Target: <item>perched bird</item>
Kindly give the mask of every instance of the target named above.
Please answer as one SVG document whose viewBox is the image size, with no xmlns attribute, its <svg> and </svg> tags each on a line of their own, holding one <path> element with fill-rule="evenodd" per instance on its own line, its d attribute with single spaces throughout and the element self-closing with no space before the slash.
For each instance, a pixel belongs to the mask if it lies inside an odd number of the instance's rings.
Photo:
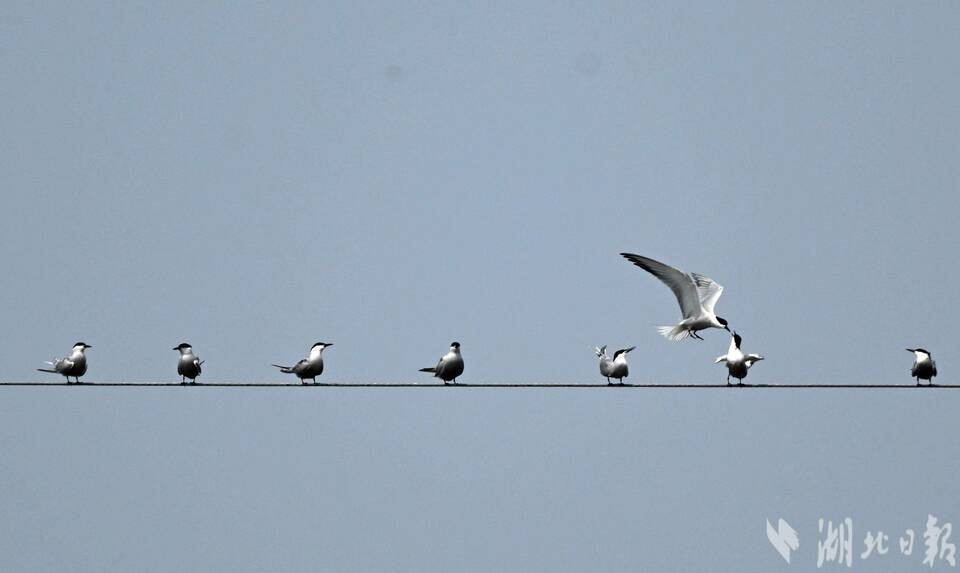
<svg viewBox="0 0 960 573">
<path fill-rule="evenodd" d="M 922 348 L 905 349 L 915 354 L 915 361 L 911 370 L 911 375 L 916 379 L 918 387 L 920 384 L 920 380 L 928 380 L 928 385 L 932 385 L 932 378 L 937 377 L 937 370 L 936 363 L 932 358 L 931 354 L 926 350 Z"/>
<path fill-rule="evenodd" d="M 424 372 L 433 373 L 435 378 L 440 378 L 446 384 L 452 381 L 455 385 L 456 379 L 464 372 L 464 361 L 461 355 L 460 346 L 460 342 L 452 342 L 449 351 L 440 359 L 435 367 L 429 368 L 421 368 L 419 372 Z"/>
<path fill-rule="evenodd" d="M 628 376 L 628 367 L 626 359 L 626 354 L 636 348 L 633 347 L 617 350 L 612 359 L 606 355 L 606 346 L 594 349 L 599 359 L 599 366 L 601 375 L 607 378 L 608 384 L 612 385 L 611 378 L 618 379 L 621 385 L 623 383 L 622 379 Z"/>
<path fill-rule="evenodd" d="M 741 336 L 735 332 L 732 335 L 730 345 L 727 354 L 719 357 L 715 360 L 715 364 L 725 362 L 728 370 L 727 385 L 731 385 L 730 378 L 732 376 L 740 381 L 739 384 L 742 384 L 742 379 L 746 377 L 749 369 L 753 364 L 761 360 L 765 360 L 763 356 L 756 354 L 744 354 L 741 350 L 740 346 L 742 342 Z"/>
<path fill-rule="evenodd" d="M 594 348 L 596 355 L 598 358 L 601 376 L 606 377 L 609 384 L 610 382 L 610 378 L 609 373 L 612 366 L 612 361 L 610 357 L 606 355 L 606 345 Z"/>
<path fill-rule="evenodd" d="M 696 332 L 709 328 L 723 328 L 729 331 L 728 322 L 715 314 L 714 308 L 723 291 L 723 287 L 708 277 L 697 273 L 687 273 L 647 257 L 629 253 L 619 253 L 625 258 L 637 266 L 651 273 L 669 287 L 677 299 L 683 315 L 682 319 L 676 326 L 661 326 L 657 328 L 659 333 L 670 340 L 679 341 L 690 337 L 703 340 Z"/>
<path fill-rule="evenodd" d="M 204 362 L 197 356 L 193 353 L 192 346 L 185 342 L 172 349 L 180 352 L 177 369 L 177 373 L 182 376 L 182 384 L 186 384 L 186 379 L 189 378 L 192 384 L 196 384 L 196 378 L 202 373 L 201 366 Z"/>
<path fill-rule="evenodd" d="M 76 383 L 80 384 L 79 377 L 84 375 L 87 370 L 86 358 L 84 353 L 87 348 L 93 347 L 83 342 L 77 342 L 73 347 L 71 355 L 67 358 L 57 358 L 46 363 L 51 365 L 53 369 L 39 369 L 37 371 L 61 374 L 66 377 L 68 385 L 73 383 L 69 381 L 71 376 L 76 379 Z"/>
<path fill-rule="evenodd" d="M 301 360 L 292 366 L 285 366 L 274 364 L 271 365 L 278 368 L 284 373 L 293 373 L 299 378 L 302 384 L 306 384 L 305 379 L 311 379 L 316 385 L 316 377 L 321 375 L 324 369 L 323 356 L 322 356 L 324 349 L 333 345 L 333 343 L 317 342 L 312 347 L 307 358 Z"/>
</svg>

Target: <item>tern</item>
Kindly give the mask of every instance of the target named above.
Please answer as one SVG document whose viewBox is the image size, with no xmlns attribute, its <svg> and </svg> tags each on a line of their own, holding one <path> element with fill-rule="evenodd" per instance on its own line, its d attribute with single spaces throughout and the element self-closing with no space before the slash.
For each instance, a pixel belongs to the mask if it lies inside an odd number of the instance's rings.
<svg viewBox="0 0 960 573">
<path fill-rule="evenodd" d="M 180 343 L 177 347 L 173 347 L 173 350 L 178 350 L 180 353 L 177 369 L 177 373 L 182 377 L 182 384 L 187 384 L 186 379 L 189 378 L 192 384 L 196 384 L 196 379 L 202 372 L 201 367 L 204 362 L 197 356 L 193 353 L 192 346 L 187 343 Z"/>
<path fill-rule="evenodd" d="M 687 273 L 650 258 L 630 253 L 620 253 L 624 258 L 655 276 L 670 288 L 677 299 L 683 315 L 682 320 L 675 326 L 661 326 L 657 328 L 658 332 L 669 340 L 680 341 L 690 337 L 703 340 L 696 332 L 709 328 L 723 328 L 729 332 L 728 322 L 715 314 L 714 308 L 723 291 L 723 287 L 708 277 L 697 273 Z"/>
<path fill-rule="evenodd" d="M 310 379 L 316 384 L 316 377 L 322 374 L 324 367 L 322 354 L 325 348 L 332 346 L 334 343 L 317 342 L 312 347 L 307 358 L 301 360 L 292 366 L 284 366 L 276 364 L 271 365 L 278 368 L 284 373 L 293 373 L 299 378 L 302 384 L 306 384 L 306 379 Z"/>
<path fill-rule="evenodd" d="M 732 335 L 730 345 L 727 354 L 719 357 L 715 360 L 715 364 L 725 362 L 728 370 L 727 383 L 728 386 L 733 385 L 729 382 L 731 376 L 738 379 L 742 386 L 742 381 L 747 375 L 749 368 L 755 363 L 765 358 L 758 354 L 744 354 L 741 350 L 740 346 L 742 342 L 741 336 L 735 332 Z"/>
<path fill-rule="evenodd" d="M 419 372 L 433 373 L 435 378 L 440 378 L 446 384 L 450 382 L 456 383 L 456 378 L 463 374 L 464 368 L 464 361 L 461 354 L 459 342 L 452 342 L 448 353 L 442 356 L 435 367 L 427 368 L 421 368 Z"/>
<path fill-rule="evenodd" d="M 617 379 L 622 386 L 624 378 L 628 376 L 628 367 L 626 359 L 626 354 L 635 349 L 635 347 L 617 350 L 612 359 L 606 355 L 606 345 L 595 349 L 595 351 L 599 359 L 599 366 L 601 375 L 607 378 L 608 385 L 612 385 L 611 378 Z"/>
<path fill-rule="evenodd" d="M 80 383 L 79 378 L 85 374 L 87 370 L 86 358 L 84 353 L 87 348 L 93 347 L 83 342 L 77 342 L 73 347 L 71 355 L 66 358 L 57 358 L 46 363 L 51 365 L 53 369 L 39 369 L 37 371 L 61 374 L 66 377 L 68 384 L 73 384 L 69 381 L 71 376 L 76 379 L 76 383 Z"/>
<path fill-rule="evenodd" d="M 936 363 L 932 358 L 931 354 L 926 350 L 922 348 L 905 349 L 915 354 L 915 361 L 911 370 L 911 375 L 916 379 L 918 387 L 920 384 L 920 380 L 928 380 L 928 385 L 932 385 L 932 378 L 937 377 L 937 370 Z"/>
</svg>

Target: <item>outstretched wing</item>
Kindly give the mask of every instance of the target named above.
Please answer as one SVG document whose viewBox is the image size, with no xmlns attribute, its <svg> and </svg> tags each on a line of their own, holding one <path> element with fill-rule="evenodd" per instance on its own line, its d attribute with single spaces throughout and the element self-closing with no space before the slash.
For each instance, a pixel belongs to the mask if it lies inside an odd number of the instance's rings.
<svg viewBox="0 0 960 573">
<path fill-rule="evenodd" d="M 619 253 L 625 258 L 632 263 L 654 275 L 670 288 L 677 299 L 684 318 L 695 316 L 701 312 L 701 298 L 699 294 L 697 285 L 692 275 L 650 258 L 630 253 Z"/>
<path fill-rule="evenodd" d="M 697 273 L 690 273 L 697 286 L 700 301 L 704 309 L 711 313 L 715 313 L 714 308 L 724 289 L 725 288 L 708 277 Z"/>
</svg>

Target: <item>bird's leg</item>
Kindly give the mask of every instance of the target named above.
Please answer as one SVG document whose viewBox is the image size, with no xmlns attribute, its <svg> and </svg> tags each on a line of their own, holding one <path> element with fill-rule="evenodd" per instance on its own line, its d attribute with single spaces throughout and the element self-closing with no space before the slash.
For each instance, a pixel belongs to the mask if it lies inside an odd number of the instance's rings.
<svg viewBox="0 0 960 573">
<path fill-rule="evenodd" d="M 606 376 L 608 385 L 612 385 L 612 383 L 609 376 Z"/>
<path fill-rule="evenodd" d="M 730 375 L 728 374 L 726 382 L 727 386 L 731 386 L 730 379 Z"/>
</svg>

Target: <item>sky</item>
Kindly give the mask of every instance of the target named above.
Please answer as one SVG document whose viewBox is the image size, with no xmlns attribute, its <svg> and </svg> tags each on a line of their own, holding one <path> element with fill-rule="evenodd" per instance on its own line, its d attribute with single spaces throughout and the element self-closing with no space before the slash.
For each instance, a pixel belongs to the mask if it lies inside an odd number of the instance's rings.
<svg viewBox="0 0 960 573">
<path fill-rule="evenodd" d="M 743 350 L 764 354 L 747 382 L 910 384 L 911 347 L 930 349 L 947 384 L 960 351 L 952 342 L 958 175 L 960 7 L 952 3 L 553 3 L 512 3 L 6 3 L 0 19 L 0 139 L 1 381 L 58 381 L 36 369 L 80 340 L 90 343 L 88 381 L 176 382 L 176 344 L 189 341 L 206 364 L 200 381 L 292 382 L 270 364 L 295 362 L 317 341 L 330 342 L 323 382 L 429 382 L 417 369 L 431 365 L 457 339 L 467 364 L 461 382 L 600 382 L 593 346 L 630 347 L 631 383 L 723 383 L 727 333 L 709 330 L 703 342 L 669 343 L 654 328 L 680 318 L 670 290 L 617 255 L 628 250 L 712 277 L 726 288 L 716 308 L 743 337 Z M 817 520 L 853 519 L 857 547 L 867 530 L 922 532 L 928 513 L 960 521 L 954 490 L 958 399 L 951 391 L 478 390 L 7 388 L 0 391 L 0 513 L 0 570 L 145 571 L 375 570 L 462 571 L 808 570 L 816 565 Z M 800 547 L 789 567 L 766 540 L 765 520 L 783 517 L 800 533 Z M 897 549 L 852 564 L 864 572 L 917 565 Z"/>
</svg>

